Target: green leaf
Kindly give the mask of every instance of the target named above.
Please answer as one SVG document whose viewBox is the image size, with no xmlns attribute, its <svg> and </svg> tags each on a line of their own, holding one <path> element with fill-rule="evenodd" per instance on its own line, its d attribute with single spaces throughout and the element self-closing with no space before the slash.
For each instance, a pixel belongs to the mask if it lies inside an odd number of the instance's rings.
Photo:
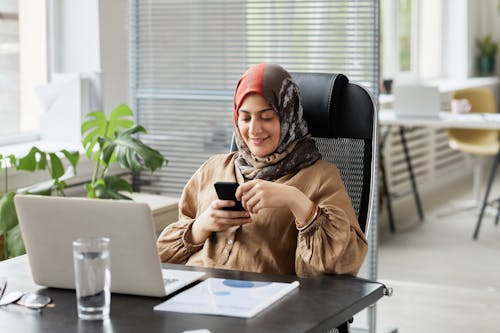
<svg viewBox="0 0 500 333">
<path fill-rule="evenodd" d="M 10 166 L 15 167 L 16 167 L 17 161 L 16 157 L 12 154 L 8 155 L 7 158 L 8 158 L 10 162 Z"/>
<path fill-rule="evenodd" d="M 71 152 L 64 149 L 62 152 L 73 168 L 76 173 L 76 171 L 78 162 L 80 157 L 80 153 L 77 151 L 75 151 Z"/>
<path fill-rule="evenodd" d="M 111 190 L 116 192 L 121 191 L 132 192 L 133 190 L 131 184 L 123 178 L 119 176 L 110 176 L 105 178 L 105 181 L 107 188 Z"/>
<path fill-rule="evenodd" d="M 64 197 L 64 190 L 67 185 L 68 184 L 64 181 L 61 181 L 60 179 L 60 181 L 56 183 L 57 189 L 59 192 L 63 194 Z"/>
<path fill-rule="evenodd" d="M 0 155 L 0 168 L 2 168 L 15 167 L 17 163 L 16 157 L 12 154 L 5 156 L 4 157 L 1 153 Z M 9 163 L 10 161 L 10 165 Z"/>
<path fill-rule="evenodd" d="M 9 230 L 5 238 L 7 245 L 8 256 L 10 257 L 14 257 L 25 254 L 26 253 L 22 236 L 21 230 L 19 226 L 20 225 L 17 225 L 10 230 Z"/>
<path fill-rule="evenodd" d="M 84 122 L 81 127 L 82 140 L 82 144 L 86 151 L 86 155 L 91 159 L 93 159 L 94 153 L 94 148 L 97 143 L 98 138 L 106 136 L 108 126 L 108 122 L 105 114 L 101 111 L 95 111 L 87 114 Z"/>
<path fill-rule="evenodd" d="M 84 185 L 87 192 L 87 198 L 89 198 L 96 199 L 97 197 L 95 193 L 94 188 L 91 183 L 87 183 Z"/>
<path fill-rule="evenodd" d="M 18 224 L 17 211 L 16 213 L 13 197 L 14 199 L 15 193 L 9 192 L 0 197 L 0 234 L 5 234 L 12 228 Z"/>
<path fill-rule="evenodd" d="M 132 199 L 125 195 L 120 193 L 122 191 L 132 192 L 132 186 L 124 179 L 118 176 L 111 176 L 104 179 L 99 179 L 96 183 L 92 184 L 86 184 L 87 192 L 87 197 L 102 199 Z"/>
<path fill-rule="evenodd" d="M 51 177 L 56 180 L 64 174 L 64 167 L 61 160 L 57 155 L 56 153 L 49 153 L 51 166 Z"/>
<path fill-rule="evenodd" d="M 166 161 L 162 154 L 156 150 L 144 144 L 141 140 L 134 137 L 131 135 L 142 132 L 146 134 L 146 130 L 141 126 L 138 125 L 120 134 L 119 135 L 113 144 L 115 145 L 114 150 L 118 162 L 123 168 L 127 168 L 135 172 L 148 169 L 154 172 L 156 169 L 161 168 Z"/>
<path fill-rule="evenodd" d="M 133 120 L 133 113 L 129 106 L 125 104 L 118 105 L 110 114 L 109 125 L 108 131 L 111 134 L 107 137 L 111 137 L 115 136 L 115 132 L 119 131 L 121 129 L 126 129 L 130 128 L 136 124 Z"/>
<path fill-rule="evenodd" d="M 17 170 L 31 171 L 32 172 L 36 170 L 41 170 L 45 169 L 46 165 L 45 153 L 40 150 L 36 147 L 32 147 L 27 155 L 18 160 L 18 163 L 16 167 Z"/>
<path fill-rule="evenodd" d="M 102 160 L 106 165 L 110 165 L 114 153 L 115 147 L 116 149 L 116 145 L 113 141 L 113 143 L 111 143 L 104 148 L 102 154 Z"/>
<path fill-rule="evenodd" d="M 109 121 L 103 111 L 92 112 L 88 114 L 81 128 L 83 138 L 82 143 L 86 151 L 86 155 L 92 160 L 97 162 L 101 158 L 99 151 L 95 151 L 95 146 L 100 142 L 99 150 L 103 149 L 108 144 L 108 140 L 102 140 L 103 138 L 114 139 L 116 135 L 115 133 L 131 127 L 135 124 L 133 120 L 133 112 L 127 105 L 121 104 L 112 111 L 111 110 Z"/>
<path fill-rule="evenodd" d="M 17 194 L 30 194 L 47 195 L 51 195 L 52 190 L 56 184 L 56 180 L 52 179 L 38 183 L 22 188 L 17 189 Z M 60 176 L 58 184 L 62 183 L 65 187 L 66 183 L 63 181 L 75 176 L 75 172 L 73 166 L 69 166 L 61 177 Z M 59 187 L 60 189 L 60 185 L 56 185 Z"/>
</svg>

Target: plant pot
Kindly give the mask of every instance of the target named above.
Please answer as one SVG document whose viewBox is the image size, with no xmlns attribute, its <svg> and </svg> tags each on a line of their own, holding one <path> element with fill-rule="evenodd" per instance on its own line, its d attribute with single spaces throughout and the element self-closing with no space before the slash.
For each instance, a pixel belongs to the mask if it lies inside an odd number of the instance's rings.
<svg viewBox="0 0 500 333">
<path fill-rule="evenodd" d="M 479 74 L 482 76 L 491 76 L 494 71 L 495 64 L 495 60 L 493 57 L 485 56 L 481 56 L 478 58 Z"/>
</svg>

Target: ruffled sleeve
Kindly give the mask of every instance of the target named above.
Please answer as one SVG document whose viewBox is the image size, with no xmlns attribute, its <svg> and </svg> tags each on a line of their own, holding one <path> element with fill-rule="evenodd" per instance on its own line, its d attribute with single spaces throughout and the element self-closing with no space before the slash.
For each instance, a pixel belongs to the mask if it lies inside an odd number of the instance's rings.
<svg viewBox="0 0 500 333">
<path fill-rule="evenodd" d="M 185 264 L 191 255 L 199 250 L 203 247 L 203 243 L 199 244 L 191 244 L 186 239 L 186 234 L 190 231 L 198 212 L 198 195 L 200 192 L 200 170 L 192 176 L 184 189 L 179 204 L 179 220 L 167 226 L 161 233 L 157 241 L 157 247 L 160 258 L 162 262 L 168 262 L 172 263 Z"/>
<path fill-rule="evenodd" d="M 319 205 L 319 213 L 311 225 L 302 231 L 298 232 L 297 246 L 295 260 L 295 269 L 298 276 L 315 276 L 328 273 L 356 275 L 362 264 L 367 251 L 367 242 L 363 233 L 359 226 L 356 216 L 349 197 L 344 187 L 336 166 L 332 173 L 320 180 L 321 184 L 315 192 L 310 194 L 310 198 Z"/>
</svg>

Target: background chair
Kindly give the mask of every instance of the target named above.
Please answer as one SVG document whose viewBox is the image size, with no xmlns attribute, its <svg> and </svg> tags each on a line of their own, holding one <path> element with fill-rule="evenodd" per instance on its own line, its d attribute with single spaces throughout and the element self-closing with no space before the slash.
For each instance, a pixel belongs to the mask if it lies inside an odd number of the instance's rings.
<svg viewBox="0 0 500 333">
<path fill-rule="evenodd" d="M 477 159 L 474 163 L 473 170 L 474 175 L 473 188 L 474 198 L 478 205 L 480 201 L 480 193 L 482 181 L 481 173 L 483 166 L 482 157 L 486 155 L 499 155 L 500 148 L 499 135 L 499 130 L 454 129 L 448 129 L 448 136 L 449 144 L 451 148 L 466 153 L 471 154 Z M 466 99 L 470 104 L 472 113 L 497 113 L 497 107 L 495 97 L 490 89 L 482 88 L 469 89 L 459 90 L 453 93 L 452 99 Z M 494 179 L 496 167 L 498 163 L 498 156 L 497 157 L 493 166 L 492 174 L 488 183 L 487 190 L 484 200 L 481 206 L 482 207 L 474 234 L 472 238 L 477 239 L 479 229 L 487 202 L 492 183 Z M 498 224 L 498 214 L 497 212 L 496 224 Z"/>
<path fill-rule="evenodd" d="M 367 234 L 370 227 L 373 208 L 373 202 L 376 191 L 375 183 L 376 179 L 375 157 L 376 149 L 376 118 L 373 99 L 370 93 L 359 85 L 351 83 L 345 75 L 339 74 L 311 73 L 292 73 L 292 77 L 299 87 L 301 94 L 305 119 L 323 159 L 336 164 L 339 170 L 347 191 L 350 196 L 362 230 Z M 347 332 L 348 323 L 338 328 L 339 332 Z M 376 249 L 376 244 L 369 244 L 372 254 Z M 231 150 L 237 150 L 234 138 Z M 372 272 L 376 272 L 376 268 L 368 267 Z"/>
</svg>

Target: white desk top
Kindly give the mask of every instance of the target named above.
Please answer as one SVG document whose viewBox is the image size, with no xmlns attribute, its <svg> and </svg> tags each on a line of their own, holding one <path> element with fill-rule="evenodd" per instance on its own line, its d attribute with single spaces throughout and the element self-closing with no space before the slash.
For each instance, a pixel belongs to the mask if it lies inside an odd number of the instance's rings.
<svg viewBox="0 0 500 333">
<path fill-rule="evenodd" d="M 487 129 L 500 129 L 500 113 L 493 114 L 475 113 L 456 114 L 448 112 L 439 112 L 439 118 L 411 117 L 406 117 L 397 116 L 392 109 L 381 109 L 378 114 L 379 124 L 389 126 L 423 127 L 442 128 Z"/>
</svg>

